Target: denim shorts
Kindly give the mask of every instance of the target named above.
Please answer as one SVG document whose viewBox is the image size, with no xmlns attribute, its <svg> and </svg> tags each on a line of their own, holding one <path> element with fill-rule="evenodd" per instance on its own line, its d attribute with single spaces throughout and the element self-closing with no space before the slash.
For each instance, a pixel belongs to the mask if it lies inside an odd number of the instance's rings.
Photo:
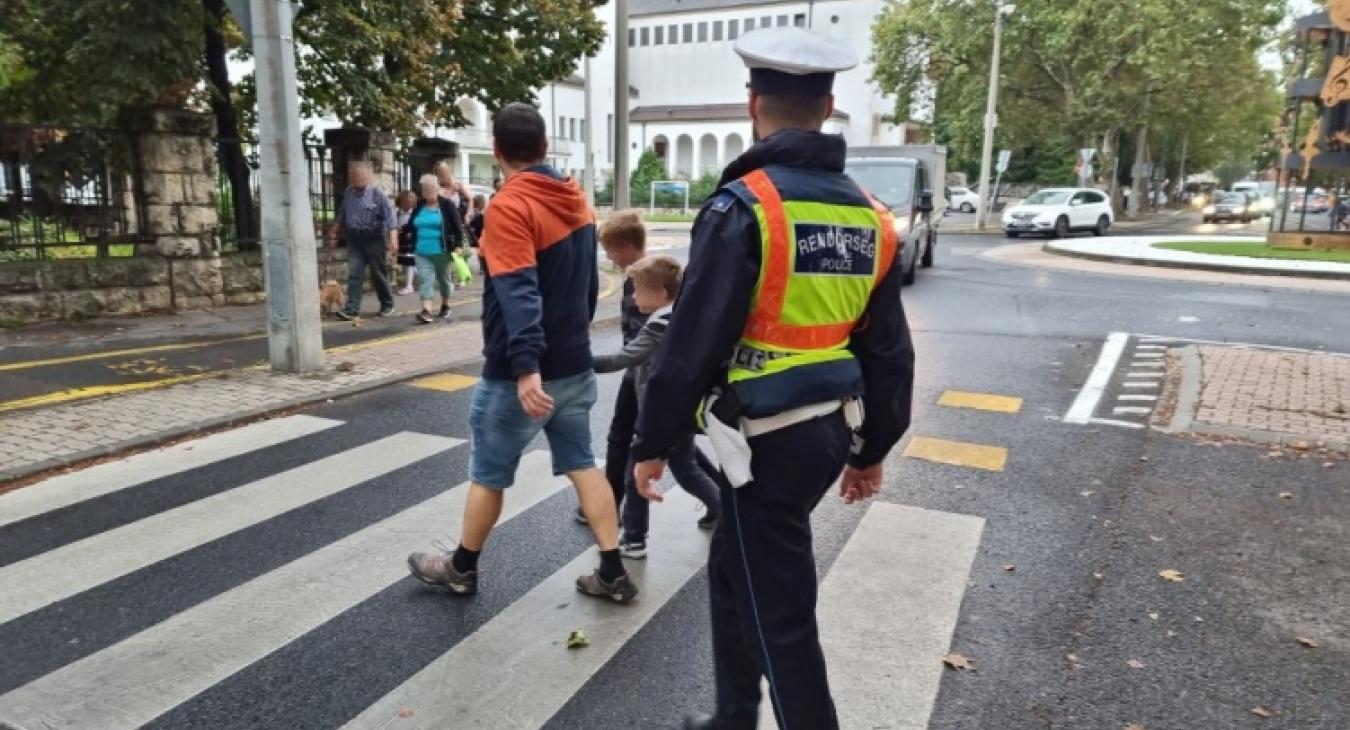
<svg viewBox="0 0 1350 730">
<path fill-rule="evenodd" d="M 594 372 L 588 372 L 544 383 L 544 389 L 554 400 L 552 413 L 541 420 L 531 419 L 520 406 L 515 381 L 483 378 L 476 386 L 472 399 L 470 421 L 472 435 L 470 478 L 475 484 L 494 489 L 504 489 L 512 486 L 520 460 L 526 447 L 543 430 L 548 441 L 555 476 L 596 467 L 591 444 L 590 412 L 598 397 Z"/>
</svg>

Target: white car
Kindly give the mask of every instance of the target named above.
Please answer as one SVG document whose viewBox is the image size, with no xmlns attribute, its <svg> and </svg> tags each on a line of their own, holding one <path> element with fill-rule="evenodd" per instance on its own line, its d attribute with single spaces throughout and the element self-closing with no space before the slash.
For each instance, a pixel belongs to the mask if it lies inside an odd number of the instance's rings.
<svg viewBox="0 0 1350 730">
<path fill-rule="evenodd" d="M 1114 221 L 1114 212 L 1106 194 L 1098 190 L 1086 188 L 1055 188 L 1040 190 L 1004 212 L 1002 221 L 1007 237 L 1014 238 L 1024 233 L 1039 233 L 1058 238 L 1067 236 L 1071 231 L 1089 231 L 1098 236 L 1104 236 Z"/>
<path fill-rule="evenodd" d="M 948 204 L 950 209 L 956 209 L 963 213 L 974 213 L 978 204 L 978 193 L 965 187 L 951 187 L 948 191 Z"/>
</svg>

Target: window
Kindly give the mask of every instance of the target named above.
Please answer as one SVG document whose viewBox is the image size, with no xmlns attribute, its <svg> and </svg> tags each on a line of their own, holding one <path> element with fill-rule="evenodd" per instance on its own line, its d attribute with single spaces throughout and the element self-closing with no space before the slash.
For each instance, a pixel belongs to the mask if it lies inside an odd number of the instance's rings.
<svg viewBox="0 0 1350 730">
<path fill-rule="evenodd" d="M 653 30 L 653 45 L 662 45 L 664 42 L 664 26 L 656 26 Z"/>
<path fill-rule="evenodd" d="M 648 46 L 650 43 L 650 30 L 647 26 L 640 29 L 640 46 Z"/>
<path fill-rule="evenodd" d="M 777 18 L 777 26 L 788 26 L 788 15 L 778 15 Z"/>
<path fill-rule="evenodd" d="M 678 37 L 679 25 L 671 24 L 668 28 L 667 34 L 669 44 L 674 44 L 678 43 Z"/>
<path fill-rule="evenodd" d="M 692 23 L 683 23 L 682 42 L 685 43 L 693 43 L 693 27 Z"/>
<path fill-rule="evenodd" d="M 566 118 L 562 116 L 558 116 L 558 125 L 552 137 L 560 139 L 566 135 Z"/>
<path fill-rule="evenodd" d="M 798 13 L 793 16 L 793 25 L 797 27 L 806 27 L 807 23 L 807 15 L 804 13 Z"/>
<path fill-rule="evenodd" d="M 771 27 L 773 25 L 771 16 L 764 16 L 760 21 L 758 27 L 762 29 Z"/>
<path fill-rule="evenodd" d="M 713 30 L 713 41 L 721 41 L 723 38 L 723 21 L 715 21 L 712 26 Z"/>
<path fill-rule="evenodd" d="M 697 42 L 706 42 L 708 39 L 708 22 L 701 22 L 697 24 L 698 33 L 697 38 Z"/>
<path fill-rule="evenodd" d="M 1093 204 L 1098 204 L 1106 202 L 1105 196 L 1097 192 L 1089 192 L 1085 194 L 1087 202 Z"/>
<path fill-rule="evenodd" d="M 747 33 L 755 29 L 755 22 L 753 18 L 746 18 L 744 22 L 744 31 Z"/>
<path fill-rule="evenodd" d="M 573 141 L 577 141 L 577 120 L 573 118 L 569 120 L 569 129 L 568 138 Z"/>
<path fill-rule="evenodd" d="M 607 126 L 606 131 L 606 148 L 609 159 L 613 159 L 615 146 L 614 133 L 614 114 L 608 114 L 606 121 Z"/>
<path fill-rule="evenodd" d="M 630 48 L 636 46 L 636 40 L 637 34 L 636 30 L 630 28 L 628 31 L 628 45 Z"/>
<path fill-rule="evenodd" d="M 734 19 L 727 21 L 727 38 L 730 40 L 734 40 L 738 38 L 739 34 L 739 21 Z"/>
</svg>

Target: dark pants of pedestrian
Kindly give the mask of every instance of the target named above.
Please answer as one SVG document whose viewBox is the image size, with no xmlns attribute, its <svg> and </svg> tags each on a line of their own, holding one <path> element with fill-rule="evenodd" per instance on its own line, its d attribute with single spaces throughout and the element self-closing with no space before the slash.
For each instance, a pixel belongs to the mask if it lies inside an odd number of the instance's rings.
<svg viewBox="0 0 1350 730">
<path fill-rule="evenodd" d="M 718 485 L 713 479 L 711 466 L 705 469 L 706 460 L 700 458 L 692 435 L 670 452 L 668 460 L 668 469 L 679 486 L 702 503 L 711 517 L 721 518 L 721 504 Z M 645 542 L 649 530 L 650 506 L 647 500 L 637 493 L 633 473 L 635 464 L 629 461 L 622 514 L 623 538 L 629 542 Z"/>
<path fill-rule="evenodd" d="M 349 276 L 347 284 L 348 298 L 345 311 L 349 314 L 359 314 L 361 305 L 366 268 L 370 268 L 373 286 L 382 310 L 394 308 L 394 299 L 389 280 L 389 272 L 387 266 L 387 252 L 388 238 L 386 233 L 350 232 L 347 237 Z"/>
<path fill-rule="evenodd" d="M 830 692 L 816 621 L 817 581 L 809 515 L 843 471 L 852 437 L 840 412 L 751 439 L 753 482 L 733 490 L 718 472 L 724 515 L 712 539 L 708 568 L 719 727 L 752 730 L 757 726 L 761 676 L 767 678 L 778 726 L 786 730 L 837 730 L 839 726 Z"/>
<path fill-rule="evenodd" d="M 627 468 L 638 412 L 638 402 L 634 377 L 630 371 L 625 371 L 616 399 L 614 412 L 607 437 L 607 449 L 605 469 L 607 479 L 612 489 L 617 513 L 625 495 L 625 486 L 632 471 Z"/>
</svg>

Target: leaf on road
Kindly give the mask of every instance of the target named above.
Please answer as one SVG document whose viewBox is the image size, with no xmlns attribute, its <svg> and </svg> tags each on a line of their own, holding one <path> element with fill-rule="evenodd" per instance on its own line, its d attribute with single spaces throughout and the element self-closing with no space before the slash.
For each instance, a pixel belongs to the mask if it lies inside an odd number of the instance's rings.
<svg viewBox="0 0 1350 730">
<path fill-rule="evenodd" d="M 959 653 L 950 653 L 942 658 L 943 663 L 950 669 L 976 671 L 971 659 Z"/>
<path fill-rule="evenodd" d="M 1140 660 L 1134 658 L 1130 658 L 1126 663 L 1130 668 L 1135 669 L 1141 669 L 1145 667 L 1145 663 Z"/>
<path fill-rule="evenodd" d="M 1160 542 L 1164 541 L 1164 538 L 1154 535 L 1150 534 L 1149 539 L 1154 542 Z"/>
<path fill-rule="evenodd" d="M 1276 714 L 1263 706 L 1258 706 L 1251 709 L 1251 713 L 1263 718 L 1271 718 Z"/>
<path fill-rule="evenodd" d="M 1184 581 L 1184 576 L 1180 571 L 1173 569 L 1167 569 L 1159 571 L 1158 575 L 1163 579 L 1170 582 L 1180 582 Z"/>
<path fill-rule="evenodd" d="M 1309 648 L 1315 648 L 1319 646 L 1319 644 L 1316 640 L 1306 637 L 1298 637 L 1297 642 L 1303 646 Z"/>
<path fill-rule="evenodd" d="M 1149 461 L 1149 457 L 1147 456 L 1140 456 L 1138 461 L 1145 462 Z"/>
<path fill-rule="evenodd" d="M 1159 619 L 1160 615 L 1159 613 L 1153 612 L 1155 613 L 1150 613 L 1148 614 L 1151 619 L 1155 621 Z"/>
<path fill-rule="evenodd" d="M 1290 500 L 1294 499 L 1294 493 L 1285 491 L 1279 493 L 1279 498 L 1285 500 Z"/>
<path fill-rule="evenodd" d="M 349 361 L 345 361 L 337 364 L 334 368 L 339 372 L 352 372 L 355 368 L 355 364 Z"/>
<path fill-rule="evenodd" d="M 406 708 L 402 708 L 397 712 L 398 717 L 403 718 L 407 718 L 412 717 L 414 713 L 411 709 Z"/>
<path fill-rule="evenodd" d="M 1085 497 L 1089 497 L 1095 494 L 1095 491 L 1091 490 L 1084 490 L 1080 492 L 1081 496 Z"/>
<path fill-rule="evenodd" d="M 1003 570 L 1007 572 L 1012 572 L 1016 570 L 1016 566 L 1012 564 L 1006 564 L 1002 566 Z"/>
<path fill-rule="evenodd" d="M 567 649 L 576 649 L 590 646 L 590 641 L 581 629 L 577 629 L 572 631 L 569 635 L 566 643 Z"/>
</svg>

